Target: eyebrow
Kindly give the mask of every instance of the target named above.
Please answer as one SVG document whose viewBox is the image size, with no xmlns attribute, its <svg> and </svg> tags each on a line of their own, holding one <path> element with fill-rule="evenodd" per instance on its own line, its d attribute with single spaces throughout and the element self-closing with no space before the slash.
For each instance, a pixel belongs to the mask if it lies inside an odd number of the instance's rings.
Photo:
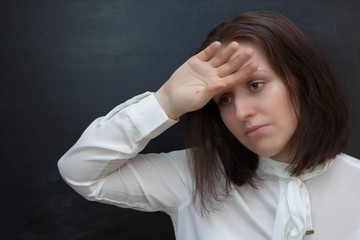
<svg viewBox="0 0 360 240">
<path fill-rule="evenodd" d="M 256 71 L 251 74 L 251 75 L 262 74 L 268 73 L 270 71 L 263 69 L 257 69 Z M 226 91 L 222 91 L 214 96 L 212 99 L 216 102 L 217 102 L 218 98 L 225 92 L 227 91 L 225 90 Z M 246 80 L 247 79 L 243 80 L 246 81 Z"/>
<path fill-rule="evenodd" d="M 264 69 L 258 69 L 253 73 L 267 73 L 268 71 Z"/>
<path fill-rule="evenodd" d="M 266 74 L 266 76 L 270 74 L 270 71 L 269 71 L 265 69 L 258 69 L 250 75 L 249 78 L 258 76 L 261 77 L 265 76 Z"/>
</svg>

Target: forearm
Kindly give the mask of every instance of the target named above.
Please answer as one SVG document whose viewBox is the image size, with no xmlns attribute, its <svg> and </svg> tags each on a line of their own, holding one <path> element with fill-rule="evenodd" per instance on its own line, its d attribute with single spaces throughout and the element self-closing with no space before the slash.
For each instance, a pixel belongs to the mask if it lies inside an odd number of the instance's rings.
<svg viewBox="0 0 360 240">
<path fill-rule="evenodd" d="M 104 117 L 97 119 L 88 127 L 80 138 L 76 143 L 58 162 L 59 171 L 66 182 L 74 188 L 81 187 L 89 187 L 102 178 L 113 172 L 143 149 L 150 140 L 158 135 L 176 122 L 169 119 L 163 111 L 152 94 L 148 94 L 137 98 L 136 97 L 117 107 Z"/>
</svg>

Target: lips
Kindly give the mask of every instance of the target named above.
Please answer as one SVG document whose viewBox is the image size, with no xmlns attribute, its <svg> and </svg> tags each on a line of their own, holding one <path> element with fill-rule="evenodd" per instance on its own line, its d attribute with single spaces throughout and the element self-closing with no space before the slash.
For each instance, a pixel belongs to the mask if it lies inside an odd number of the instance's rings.
<svg viewBox="0 0 360 240">
<path fill-rule="evenodd" d="M 268 124 L 265 124 L 261 125 L 256 125 L 246 128 L 245 133 L 246 136 L 250 138 L 256 137 L 259 136 L 266 131 L 266 130 L 269 126 Z"/>
</svg>

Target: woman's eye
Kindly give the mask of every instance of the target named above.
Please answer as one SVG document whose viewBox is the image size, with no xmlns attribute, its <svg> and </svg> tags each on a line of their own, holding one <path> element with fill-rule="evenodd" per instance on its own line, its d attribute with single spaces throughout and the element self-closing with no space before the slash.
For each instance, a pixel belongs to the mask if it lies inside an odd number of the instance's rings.
<svg viewBox="0 0 360 240">
<path fill-rule="evenodd" d="M 219 105 L 225 105 L 231 102 L 233 98 L 232 96 L 225 96 L 221 97 L 219 101 Z"/>
<path fill-rule="evenodd" d="M 252 90 L 257 90 L 261 88 L 264 84 L 263 82 L 254 82 L 252 83 L 251 83 L 249 87 L 251 91 Z"/>
</svg>

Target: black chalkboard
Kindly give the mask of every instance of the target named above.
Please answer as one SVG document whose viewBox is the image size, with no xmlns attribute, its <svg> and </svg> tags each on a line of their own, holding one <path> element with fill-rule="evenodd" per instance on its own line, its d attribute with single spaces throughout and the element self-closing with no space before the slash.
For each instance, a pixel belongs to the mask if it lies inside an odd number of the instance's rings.
<svg viewBox="0 0 360 240">
<path fill-rule="evenodd" d="M 58 172 L 56 164 L 61 155 L 74 143 L 88 124 L 97 117 L 105 114 L 116 105 L 133 96 L 145 91 L 156 91 L 178 66 L 188 58 L 199 45 L 210 29 L 219 23 L 247 10 L 271 10 L 281 13 L 294 21 L 328 58 L 347 91 L 353 110 L 353 135 L 346 152 L 360 159 L 360 97 L 358 93 L 360 86 L 360 0 L 309 0 L 297 1 L 273 0 L 212 0 L 204 1 L 184 0 L 180 1 L 162 0 L 147 1 L 143 0 L 33 0 L 9 0 L 0 2 L 0 170 L 1 186 L 0 239 L 175 239 L 170 219 L 164 213 L 145 213 L 86 201 L 63 182 Z M 181 122 L 155 140 L 146 148 L 147 152 L 167 151 L 184 148 Z"/>
</svg>

